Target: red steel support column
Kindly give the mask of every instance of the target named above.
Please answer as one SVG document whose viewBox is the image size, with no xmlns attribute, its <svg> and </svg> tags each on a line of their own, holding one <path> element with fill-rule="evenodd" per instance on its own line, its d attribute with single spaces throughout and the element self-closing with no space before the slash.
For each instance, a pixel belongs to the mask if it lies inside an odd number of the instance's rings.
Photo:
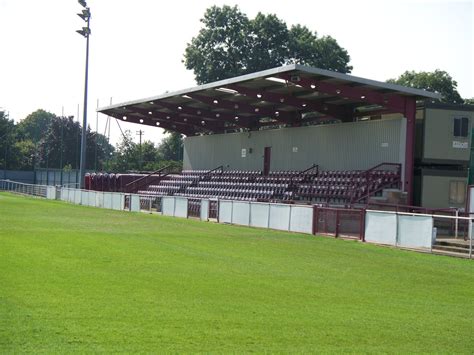
<svg viewBox="0 0 474 355">
<path fill-rule="evenodd" d="M 405 116 L 407 121 L 406 124 L 406 145 L 405 156 L 404 189 L 407 193 L 407 205 L 413 205 L 413 191 L 414 169 L 414 158 L 415 136 L 416 105 L 416 100 L 410 96 L 405 99 Z"/>
</svg>

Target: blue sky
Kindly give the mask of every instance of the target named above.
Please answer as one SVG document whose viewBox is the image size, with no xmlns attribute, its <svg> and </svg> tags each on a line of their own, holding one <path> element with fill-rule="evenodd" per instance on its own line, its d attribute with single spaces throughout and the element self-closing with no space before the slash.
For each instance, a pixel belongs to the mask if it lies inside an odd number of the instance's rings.
<svg viewBox="0 0 474 355">
<path fill-rule="evenodd" d="M 274 13 L 289 25 L 299 23 L 322 35 L 331 35 L 349 52 L 354 75 L 382 81 L 399 75 L 406 70 L 427 71 L 442 69 L 450 73 L 458 83 L 458 89 L 462 97 L 474 97 L 474 56 L 473 1 L 409 1 L 405 0 L 353 1 L 301 1 L 265 0 L 218 1 L 198 0 L 194 1 L 114 0 L 87 0 L 92 11 L 89 101 L 89 121 L 95 130 L 95 109 L 98 99 L 100 107 L 107 105 L 111 97 L 114 103 L 147 97 L 195 85 L 192 73 L 186 70 L 181 62 L 186 45 L 201 27 L 200 19 L 206 8 L 215 4 L 237 5 L 251 18 L 259 12 Z M 83 25 L 76 13 L 81 9 L 76 0 L 0 0 L 0 43 L 1 47 L 0 72 L 0 105 L 17 121 L 39 107 L 58 114 L 77 115 L 78 104 L 82 118 L 84 74 L 85 40 L 74 31 Z M 145 139 L 159 142 L 163 136 L 160 128 L 146 128 Z M 115 121 L 111 132 L 114 143 L 121 137 Z M 99 115 L 99 132 L 103 133 L 106 117 Z M 131 124 L 122 124 L 123 129 L 138 130 L 139 126 Z"/>
</svg>

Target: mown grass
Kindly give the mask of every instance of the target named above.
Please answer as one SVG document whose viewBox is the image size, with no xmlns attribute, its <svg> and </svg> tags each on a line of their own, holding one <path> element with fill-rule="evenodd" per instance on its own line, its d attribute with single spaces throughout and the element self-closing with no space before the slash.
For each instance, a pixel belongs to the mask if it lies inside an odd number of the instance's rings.
<svg viewBox="0 0 474 355">
<path fill-rule="evenodd" d="M 104 210 L 0 193 L 0 351 L 4 353 L 31 352 L 63 353 L 72 352 L 267 352 L 444 352 L 471 353 L 474 349 L 473 333 L 474 305 L 474 265 L 472 261 L 397 250 L 348 241 L 148 215 Z"/>
</svg>

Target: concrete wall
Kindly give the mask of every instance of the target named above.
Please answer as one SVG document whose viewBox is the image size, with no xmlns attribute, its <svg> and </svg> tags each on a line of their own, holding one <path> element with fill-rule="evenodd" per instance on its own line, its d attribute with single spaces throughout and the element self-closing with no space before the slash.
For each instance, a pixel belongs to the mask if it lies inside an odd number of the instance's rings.
<svg viewBox="0 0 474 355">
<path fill-rule="evenodd" d="M 404 117 L 392 119 L 290 128 L 262 131 L 204 136 L 186 137 L 184 145 L 184 169 L 211 169 L 220 165 L 229 166 L 229 169 L 244 170 L 263 170 L 263 155 L 264 147 L 272 147 L 271 158 L 271 170 L 299 170 L 307 168 L 314 163 L 319 165 L 322 170 L 343 170 L 366 169 L 383 162 L 404 163 L 405 121 Z"/>
<path fill-rule="evenodd" d="M 451 109 L 430 108 L 426 108 L 424 122 L 422 162 L 431 163 L 457 164 L 462 163 L 466 165 L 470 162 L 471 132 L 474 115 L 473 112 L 465 111 L 459 111 Z M 454 126 L 453 121 L 454 117 L 468 117 L 470 122 L 468 131 L 469 133 L 466 138 L 460 137 L 454 137 L 453 132 Z"/>
</svg>

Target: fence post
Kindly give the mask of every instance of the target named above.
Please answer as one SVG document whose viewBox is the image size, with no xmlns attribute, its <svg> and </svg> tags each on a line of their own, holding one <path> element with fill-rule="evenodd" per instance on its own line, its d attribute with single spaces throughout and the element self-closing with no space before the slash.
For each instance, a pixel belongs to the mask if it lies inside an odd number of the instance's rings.
<svg viewBox="0 0 474 355">
<path fill-rule="evenodd" d="M 359 237 L 362 242 L 365 242 L 365 209 L 361 209 L 360 212 L 359 217 L 360 215 L 360 235 Z"/>
<path fill-rule="evenodd" d="M 313 207 L 313 235 L 316 235 L 318 231 L 318 208 L 315 204 Z"/>
<path fill-rule="evenodd" d="M 472 235 L 472 220 L 470 215 L 469 220 L 469 225 L 468 223 L 469 231 L 468 229 L 469 244 L 469 257 L 471 260 L 472 256 L 472 246 L 473 242 Z"/>
<path fill-rule="evenodd" d="M 455 223 L 455 239 L 459 238 L 458 237 L 458 209 L 456 209 L 455 216 L 456 216 Z"/>
</svg>

